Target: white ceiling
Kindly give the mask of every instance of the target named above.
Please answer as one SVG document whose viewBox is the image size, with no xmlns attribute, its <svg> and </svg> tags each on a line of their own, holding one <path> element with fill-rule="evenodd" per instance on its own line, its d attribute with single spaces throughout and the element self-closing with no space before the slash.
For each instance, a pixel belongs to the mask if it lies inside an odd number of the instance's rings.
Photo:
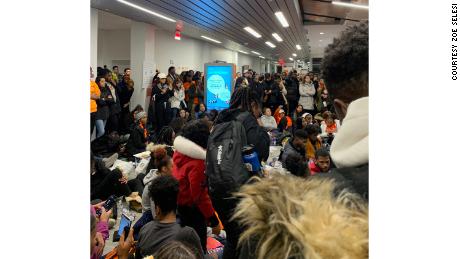
<svg viewBox="0 0 460 259">
<path fill-rule="evenodd" d="M 105 11 L 99 10 L 98 15 L 98 25 L 99 29 L 111 30 L 120 29 L 130 29 L 131 25 L 131 20 Z M 108 8 L 107 11 L 109 11 Z"/>
</svg>

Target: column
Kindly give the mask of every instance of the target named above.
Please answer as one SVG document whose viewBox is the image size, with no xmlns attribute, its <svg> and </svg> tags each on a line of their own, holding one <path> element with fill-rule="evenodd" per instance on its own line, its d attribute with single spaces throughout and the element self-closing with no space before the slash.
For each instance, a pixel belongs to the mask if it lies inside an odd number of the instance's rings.
<svg viewBox="0 0 460 259">
<path fill-rule="evenodd" d="M 98 42 L 98 10 L 93 8 L 90 8 L 90 65 L 93 69 L 93 71 L 96 77 L 97 69 L 97 62 Z"/>
</svg>

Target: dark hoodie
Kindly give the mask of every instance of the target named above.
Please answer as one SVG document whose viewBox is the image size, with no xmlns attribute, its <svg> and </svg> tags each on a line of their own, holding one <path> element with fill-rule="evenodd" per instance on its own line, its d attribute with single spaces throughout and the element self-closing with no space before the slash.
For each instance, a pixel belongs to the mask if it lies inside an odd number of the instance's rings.
<svg viewBox="0 0 460 259">
<path fill-rule="evenodd" d="M 247 115 L 242 117 L 240 121 L 243 125 L 246 131 L 247 140 L 248 144 L 252 144 L 254 146 L 259 158 L 259 161 L 265 161 L 268 159 L 269 153 L 270 139 L 267 133 L 257 122 L 256 118 L 252 114 L 248 113 Z M 221 112 L 216 119 L 215 123 L 216 125 L 222 123 L 230 121 L 235 120 L 239 114 L 243 112 L 239 109 L 226 109 Z"/>
</svg>

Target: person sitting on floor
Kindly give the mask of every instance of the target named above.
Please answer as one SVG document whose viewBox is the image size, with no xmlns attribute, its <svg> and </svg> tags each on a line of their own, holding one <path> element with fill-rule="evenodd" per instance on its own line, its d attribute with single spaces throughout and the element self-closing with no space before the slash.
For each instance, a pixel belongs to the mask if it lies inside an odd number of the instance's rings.
<svg viewBox="0 0 460 259">
<path fill-rule="evenodd" d="M 303 156 L 298 153 L 289 153 L 286 157 L 283 167 L 287 170 L 293 175 L 304 178 L 305 178 L 311 175 L 310 174 L 307 161 L 306 162 L 305 156 Z"/>
<path fill-rule="evenodd" d="M 281 155 L 281 162 L 284 168 L 285 166 L 286 168 L 286 160 L 288 156 L 289 155 L 293 153 L 297 154 L 303 157 L 305 157 L 305 149 L 307 144 L 308 136 L 307 132 L 303 130 L 300 129 L 295 131 L 294 136 L 293 138 L 289 140 L 289 142 L 284 145 L 283 151 Z"/>
<path fill-rule="evenodd" d="M 135 117 L 136 119 L 136 125 L 133 130 L 132 130 L 126 146 L 128 154 L 131 156 L 146 151 L 146 147 L 148 140 L 149 135 L 147 129 L 146 130 L 147 114 L 143 111 L 136 113 Z"/>
<path fill-rule="evenodd" d="M 314 175 L 318 173 L 328 173 L 332 167 L 330 154 L 329 153 L 326 148 L 319 148 L 315 153 L 315 160 L 310 162 L 309 165 L 311 175 Z"/>
<path fill-rule="evenodd" d="M 268 107 L 264 109 L 264 114 L 261 116 L 260 120 L 264 129 L 268 130 L 269 131 L 277 129 L 277 124 L 275 119 L 272 115 L 271 113 L 271 109 Z"/>
<path fill-rule="evenodd" d="M 182 227 L 176 220 L 177 199 L 179 191 L 179 182 L 172 176 L 168 175 L 159 176 L 153 180 L 149 189 L 149 193 L 154 202 L 155 220 L 148 223 L 142 228 L 139 234 L 136 256 L 136 258 L 142 258 L 151 255 L 155 257 L 158 250 L 163 246 L 167 244 L 171 241 L 178 241 L 188 245 L 199 258 L 203 258 L 204 253 L 200 243 L 200 239 L 194 229 L 186 226 Z"/>
<path fill-rule="evenodd" d="M 279 112 L 280 117 L 278 123 L 278 128 L 279 132 L 284 132 L 282 131 L 289 130 L 292 126 L 292 121 L 290 117 L 286 115 L 284 110 L 282 109 L 280 109 Z"/>
<path fill-rule="evenodd" d="M 322 118 L 323 116 L 324 121 L 321 122 L 321 129 L 322 132 L 320 137 L 335 136 L 338 131 L 340 127 L 340 121 L 336 119 L 336 118 L 335 114 L 331 113 L 330 111 L 325 111 L 327 112 L 324 112 Z"/>
<path fill-rule="evenodd" d="M 320 130 L 316 125 L 310 124 L 312 125 L 307 125 L 305 129 L 308 135 L 308 138 L 306 146 L 306 156 L 308 160 L 314 160 L 316 150 L 317 150 L 322 147 L 322 145 L 321 141 L 318 137 Z"/>
</svg>

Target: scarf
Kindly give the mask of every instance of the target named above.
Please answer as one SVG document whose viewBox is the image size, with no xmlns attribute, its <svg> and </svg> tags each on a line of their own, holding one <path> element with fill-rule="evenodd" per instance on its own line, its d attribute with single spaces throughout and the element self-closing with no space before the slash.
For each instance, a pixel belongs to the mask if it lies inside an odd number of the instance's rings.
<svg viewBox="0 0 460 259">
<path fill-rule="evenodd" d="M 337 124 L 334 122 L 332 125 L 328 126 L 326 126 L 326 132 L 329 133 L 336 133 L 337 131 Z"/>
<path fill-rule="evenodd" d="M 144 136 L 146 140 L 148 137 L 148 133 L 146 129 L 142 123 L 139 123 L 140 128 L 143 129 L 144 132 Z"/>
<path fill-rule="evenodd" d="M 321 148 L 321 142 L 318 138 L 314 146 L 311 142 L 309 138 L 307 141 L 306 148 L 306 155 L 307 159 L 315 158 L 315 153 L 317 149 Z"/>
</svg>

